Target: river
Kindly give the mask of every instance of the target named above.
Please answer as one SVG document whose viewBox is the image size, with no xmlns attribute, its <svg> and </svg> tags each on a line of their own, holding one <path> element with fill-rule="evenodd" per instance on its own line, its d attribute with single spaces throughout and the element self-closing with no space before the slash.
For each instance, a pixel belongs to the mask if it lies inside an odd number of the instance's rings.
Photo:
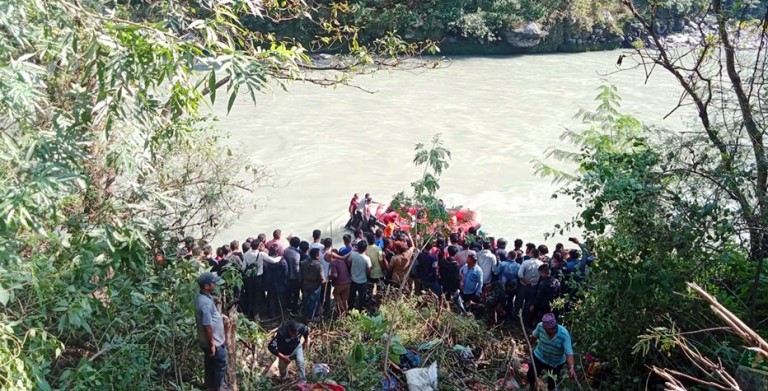
<svg viewBox="0 0 768 391">
<path fill-rule="evenodd" d="M 672 78 L 659 71 L 646 85 L 642 69 L 613 73 L 619 51 L 573 54 L 456 58 L 447 67 L 418 74 L 403 72 L 381 72 L 355 79 L 356 83 L 374 94 L 352 88 L 325 88 L 299 83 L 290 84 L 288 91 L 277 90 L 260 96 L 256 107 L 245 96 L 236 102 L 230 114 L 226 115 L 226 99 L 220 99 L 212 110 L 220 117 L 219 127 L 231 133 L 230 143 L 236 156 L 244 156 L 268 167 L 275 183 L 246 196 L 252 208 L 216 237 L 215 245 L 279 229 L 309 239 L 312 229 L 321 229 L 326 237 L 332 225 L 334 238 L 339 238 L 347 216 L 346 208 L 352 194 L 370 192 L 375 200 L 384 202 L 422 174 L 412 163 L 415 143 L 428 143 L 434 134 L 441 133 L 453 159 L 440 181 L 440 195 L 448 205 L 460 205 L 480 211 L 483 228 L 496 236 L 544 243 L 544 234 L 553 230 L 554 225 L 570 220 L 577 211 L 573 202 L 563 197 L 551 198 L 556 189 L 549 178 L 535 176 L 531 161 L 544 158 L 546 148 L 561 144 L 559 138 L 565 128 L 583 128 L 573 117 L 580 107 L 593 109 L 598 86 L 605 80 L 617 86 L 623 99 L 623 109 L 647 122 L 675 129 L 690 120 L 677 112 L 664 121 L 663 116 L 676 104 L 680 90 Z M 552 244 L 564 238 L 556 236 L 545 241 Z"/>
</svg>

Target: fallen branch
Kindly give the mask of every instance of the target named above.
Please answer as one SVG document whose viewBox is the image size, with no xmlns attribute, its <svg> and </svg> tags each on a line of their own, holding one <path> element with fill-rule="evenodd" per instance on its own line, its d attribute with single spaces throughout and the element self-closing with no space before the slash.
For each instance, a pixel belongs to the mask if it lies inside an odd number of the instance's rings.
<svg viewBox="0 0 768 391">
<path fill-rule="evenodd" d="M 767 353 L 768 351 L 768 343 L 753 330 L 744 323 L 730 311 L 717 301 L 718 300 L 707 292 L 697 284 L 688 282 L 687 285 L 695 291 L 706 301 L 707 301 L 715 314 L 728 324 L 735 331 L 748 343 L 750 347 L 756 347 Z"/>
<path fill-rule="evenodd" d="M 683 352 L 688 359 L 692 363 L 711 380 L 707 380 L 671 369 L 653 366 L 651 370 L 665 381 L 665 391 L 682 391 L 686 390 L 682 381 L 697 383 L 706 387 L 729 391 L 741 391 L 741 387 L 730 373 L 728 373 L 720 360 L 714 361 L 704 356 L 696 349 L 687 343 L 683 335 L 693 333 L 677 333 L 673 338 L 674 342 Z M 716 298 L 707 292 L 697 284 L 689 282 L 688 286 L 710 305 L 711 309 L 722 321 L 726 323 L 729 329 L 739 336 L 747 343 L 747 347 L 768 359 L 768 343 L 752 329 L 725 307 L 718 302 Z M 723 328 L 715 328 L 710 330 L 719 330 Z"/>
</svg>

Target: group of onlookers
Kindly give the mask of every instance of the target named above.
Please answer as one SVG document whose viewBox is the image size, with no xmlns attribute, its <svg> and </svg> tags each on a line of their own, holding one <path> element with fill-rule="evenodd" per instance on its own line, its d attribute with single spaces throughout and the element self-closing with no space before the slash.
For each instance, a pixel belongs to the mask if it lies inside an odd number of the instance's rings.
<svg viewBox="0 0 768 391">
<path fill-rule="evenodd" d="M 246 240 L 242 245 L 236 240 L 213 251 L 208 247 L 203 249 L 201 259 L 215 274 L 222 275 L 228 271 L 240 273 L 243 281 L 242 289 L 237 290 L 240 310 L 250 318 L 273 318 L 289 314 L 300 314 L 309 321 L 319 321 L 334 310 L 342 317 L 349 309 L 373 309 L 373 291 L 382 291 L 384 286 L 399 287 L 406 294 L 430 291 L 452 301 L 460 311 L 475 312 L 483 311 L 492 323 L 518 315 L 522 309 L 523 319 L 530 325 L 543 314 L 567 309 L 567 301 L 554 310 L 552 305 L 558 298 L 575 295 L 594 258 L 576 238 L 568 239 L 579 247 L 568 250 L 559 242 L 551 254 L 547 246 L 515 240 L 511 249 L 504 238 L 494 239 L 471 227 L 466 233 L 456 232 L 444 237 L 437 235 L 420 239 L 421 248 L 417 248 L 409 232 L 393 230 L 388 237 L 382 229 L 366 234 L 360 229 L 343 236 L 343 244 L 336 249 L 331 238 L 323 238 L 320 230 L 313 230 L 311 242 L 291 235 L 284 242 L 281 230 L 275 230 L 269 240 L 262 234 Z"/>
<path fill-rule="evenodd" d="M 547 245 L 524 244 L 519 238 L 515 240 L 512 249 L 508 249 L 508 241 L 502 238 L 487 237 L 470 228 L 467 235 L 456 233 L 449 235 L 447 243 L 441 238 L 428 242 L 415 258 L 413 277 L 417 291 L 429 289 L 436 294 L 445 294 L 447 299 L 452 299 L 461 311 L 482 312 L 488 315 L 489 324 L 508 318 L 517 317 L 521 310 L 525 321 L 530 327 L 535 319 L 540 319 L 543 314 L 567 309 L 567 301 L 558 309 L 553 309 L 553 302 L 564 296 L 572 297 L 578 292 L 579 286 L 594 258 L 576 238 L 569 239 L 580 248 L 565 251 L 563 244 L 558 244 L 550 257 Z"/>
<path fill-rule="evenodd" d="M 198 298 L 198 306 L 208 310 L 212 301 L 204 296 L 205 284 L 230 272 L 242 276 L 243 286 L 230 290 L 239 300 L 239 310 L 251 319 L 300 316 L 310 322 L 319 322 L 334 312 L 342 317 L 351 309 L 375 311 L 375 292 L 381 292 L 388 286 L 404 294 L 418 294 L 429 291 L 444 297 L 463 313 L 485 314 L 490 324 L 522 315 L 526 327 L 531 327 L 545 315 L 554 317 L 567 308 L 567 299 L 562 305 L 552 306 L 558 298 L 575 296 L 594 258 L 576 238 L 569 238 L 580 248 L 567 250 L 559 243 L 551 255 L 547 246 L 515 240 L 511 249 L 504 238 L 494 239 L 471 227 L 466 233 L 459 231 L 444 237 L 440 235 L 418 238 L 422 248 L 417 248 L 411 235 L 407 231 L 377 229 L 366 234 L 360 229 L 343 236 L 343 244 L 335 249 L 331 238 L 323 238 L 320 230 L 313 230 L 311 242 L 291 235 L 284 242 L 281 230 L 275 230 L 268 241 L 264 234 L 247 239 L 242 245 L 236 240 L 213 251 L 209 246 L 203 249 L 200 260 L 211 269 L 200 282 L 202 298 Z M 303 379 L 303 352 L 296 352 L 298 343 L 280 349 L 279 339 L 268 347 L 281 360 L 281 373 L 292 358 L 302 367 L 300 373 Z M 299 341 L 307 326 L 292 323 L 280 329 L 285 340 Z M 216 339 L 201 331 L 202 346 L 218 346 Z M 206 360 L 213 360 L 222 353 L 218 347 L 206 351 Z"/>
</svg>

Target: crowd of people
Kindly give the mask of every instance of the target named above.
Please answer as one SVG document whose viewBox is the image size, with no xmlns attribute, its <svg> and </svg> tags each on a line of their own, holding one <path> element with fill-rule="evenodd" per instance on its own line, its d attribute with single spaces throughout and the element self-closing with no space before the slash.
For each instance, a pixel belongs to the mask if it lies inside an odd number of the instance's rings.
<svg viewBox="0 0 768 391">
<path fill-rule="evenodd" d="M 317 322 L 334 311 L 341 317 L 350 309 L 364 310 L 372 307 L 373 291 L 382 291 L 384 286 L 399 287 L 406 294 L 428 291 L 444 296 L 464 312 L 484 313 L 491 324 L 516 316 L 522 308 L 524 320 L 530 326 L 545 313 L 562 311 L 551 306 L 559 298 L 574 295 L 594 258 L 576 238 L 569 238 L 578 248 L 567 250 L 560 243 L 551 254 L 546 245 L 525 244 L 517 238 L 509 250 L 507 240 L 487 237 L 471 227 L 467 233 L 453 233 L 444 238 L 439 235 L 423 242 L 423 248 L 417 249 L 409 233 L 397 231 L 387 237 L 381 229 L 365 234 L 359 228 L 352 234 L 344 234 L 342 245 L 336 248 L 331 238 L 323 238 L 320 230 L 313 231 L 311 243 L 291 235 L 283 242 L 281 229 L 275 230 L 268 241 L 264 234 L 246 240 L 242 245 L 236 240 L 213 251 L 208 246 L 203 250 L 201 260 L 214 273 L 221 275 L 229 269 L 241 273 L 244 285 L 238 293 L 241 311 L 251 319 L 272 318 L 290 315 L 300 315 L 310 322 Z"/>
<path fill-rule="evenodd" d="M 521 316 L 526 328 L 535 330 L 531 336 L 540 340 L 534 359 L 539 368 L 559 370 L 567 360 L 572 373 L 572 352 L 569 333 L 556 322 L 560 314 L 568 309 L 567 305 L 553 305 L 559 298 L 576 296 L 594 258 L 577 238 L 568 239 L 578 248 L 568 249 L 558 243 L 551 255 L 548 246 L 514 240 L 510 249 L 506 239 L 487 236 L 477 229 L 414 239 L 409 232 L 391 228 L 386 231 L 378 227 L 365 234 L 355 216 L 359 209 L 350 207 L 354 231 L 344 235 L 340 246 L 336 247 L 330 237 L 323 238 L 321 230 L 315 230 L 307 242 L 292 234 L 284 239 L 280 229 L 274 230 L 269 240 L 264 233 L 248 239 L 241 244 L 236 240 L 213 251 L 209 246 L 203 249 L 199 260 L 211 270 L 200 277 L 201 296 L 210 296 L 208 289 L 228 271 L 241 274 L 243 285 L 233 293 L 239 298 L 239 310 L 250 319 L 303 319 L 309 324 L 334 316 L 345 316 L 349 310 L 374 311 L 381 293 L 389 287 L 402 295 L 432 293 L 444 299 L 461 313 L 485 317 L 490 325 Z M 268 347 L 279 358 L 282 375 L 288 362 L 295 359 L 299 367 L 300 380 L 304 380 L 303 353 L 298 342 L 302 336 L 308 341 L 307 326 L 292 320 L 280 327 L 280 334 Z M 221 365 L 213 359 L 220 356 L 221 340 L 204 328 L 212 323 L 211 316 L 198 316 L 200 339 L 213 372 Z M 211 299 L 198 298 L 197 308 L 211 313 Z M 562 359 L 552 359 L 552 341 L 558 341 L 559 351 Z M 194 250 L 187 245 L 182 250 L 189 254 Z M 211 384 L 221 384 L 211 374 Z"/>
</svg>

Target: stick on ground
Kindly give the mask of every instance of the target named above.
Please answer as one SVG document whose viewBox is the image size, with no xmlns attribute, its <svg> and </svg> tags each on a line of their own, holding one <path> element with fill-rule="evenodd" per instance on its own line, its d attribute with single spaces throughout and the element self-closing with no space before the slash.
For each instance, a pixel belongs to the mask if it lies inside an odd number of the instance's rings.
<svg viewBox="0 0 768 391">
<path fill-rule="evenodd" d="M 525 338 L 527 344 L 531 355 L 531 362 L 530 362 L 533 369 L 534 370 L 535 378 L 538 379 L 538 373 L 536 369 L 534 355 L 534 351 L 529 339 L 525 326 L 522 313 L 523 309 L 521 308 L 519 312 L 519 316 L 520 322 Z"/>
</svg>

